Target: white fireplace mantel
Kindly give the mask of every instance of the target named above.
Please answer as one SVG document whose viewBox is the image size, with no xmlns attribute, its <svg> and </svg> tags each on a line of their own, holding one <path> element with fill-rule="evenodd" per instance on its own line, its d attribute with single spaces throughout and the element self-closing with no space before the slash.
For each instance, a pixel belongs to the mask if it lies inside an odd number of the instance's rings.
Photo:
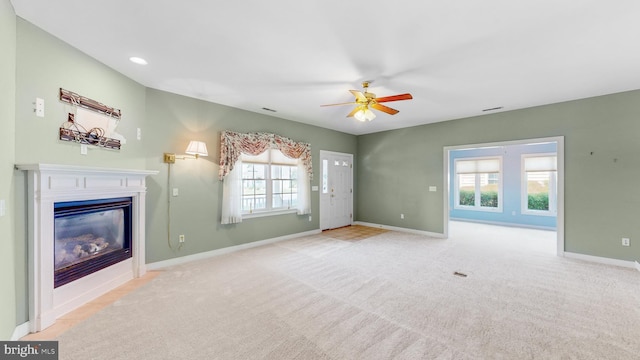
<svg viewBox="0 0 640 360">
<path fill-rule="evenodd" d="M 31 332 L 40 331 L 54 324 L 56 319 L 134 278 L 142 276 L 146 272 L 145 261 L 145 212 L 146 176 L 155 175 L 159 171 L 124 169 L 115 169 L 92 167 L 45 164 L 16 165 L 16 168 L 27 172 L 28 186 L 28 216 L 29 292 L 29 323 Z M 60 287 L 54 289 L 54 206 L 55 202 L 114 198 L 115 197 L 132 197 L 132 236 L 131 241 L 133 256 L 130 258 Z"/>
</svg>

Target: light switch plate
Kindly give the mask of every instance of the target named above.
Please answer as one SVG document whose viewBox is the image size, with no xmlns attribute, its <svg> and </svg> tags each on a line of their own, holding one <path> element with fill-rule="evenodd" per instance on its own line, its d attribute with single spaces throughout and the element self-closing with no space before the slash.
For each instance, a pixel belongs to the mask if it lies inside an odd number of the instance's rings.
<svg viewBox="0 0 640 360">
<path fill-rule="evenodd" d="M 175 198 L 176 197 L 179 195 L 179 189 L 177 188 L 173 188 L 172 190 L 172 194 Z"/>
<path fill-rule="evenodd" d="M 44 99 L 40 98 L 36 98 L 35 105 L 35 110 L 36 116 L 40 117 L 44 117 Z"/>
<path fill-rule="evenodd" d="M 312 186 L 312 191 L 318 191 L 319 190 L 318 186 Z"/>
<path fill-rule="evenodd" d="M 437 191 L 437 187 L 435 186 L 429 186 L 429 191 L 431 192 L 435 192 Z"/>
</svg>

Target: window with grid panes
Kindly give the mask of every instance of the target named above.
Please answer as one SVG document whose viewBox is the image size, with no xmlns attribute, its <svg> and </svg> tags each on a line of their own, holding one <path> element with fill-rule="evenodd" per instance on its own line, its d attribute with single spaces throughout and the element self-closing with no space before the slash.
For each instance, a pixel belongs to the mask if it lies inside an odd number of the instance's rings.
<svg viewBox="0 0 640 360">
<path fill-rule="evenodd" d="M 501 157 L 495 157 L 491 158 L 472 158 L 456 159 L 455 164 L 455 202 L 454 207 L 459 209 L 474 210 L 501 211 L 502 207 L 502 188 Z"/>
<path fill-rule="evenodd" d="M 242 154 L 242 212 L 247 214 L 294 209 L 297 205 L 297 174 L 298 170 L 297 159 L 290 159 L 276 149 L 271 149 L 257 156 Z"/>
</svg>

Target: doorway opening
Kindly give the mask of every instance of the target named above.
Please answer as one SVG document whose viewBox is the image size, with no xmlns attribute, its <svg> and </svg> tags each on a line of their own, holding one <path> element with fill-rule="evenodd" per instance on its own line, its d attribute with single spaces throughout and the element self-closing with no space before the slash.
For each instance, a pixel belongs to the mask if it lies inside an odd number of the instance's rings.
<svg viewBox="0 0 640 360">
<path fill-rule="evenodd" d="M 555 232 L 555 253 L 560 256 L 564 254 L 564 136 L 499 142 L 444 147 L 445 190 L 444 195 L 444 236 L 448 237 L 452 219 L 456 225 L 461 221 L 521 228 L 530 228 Z"/>
</svg>

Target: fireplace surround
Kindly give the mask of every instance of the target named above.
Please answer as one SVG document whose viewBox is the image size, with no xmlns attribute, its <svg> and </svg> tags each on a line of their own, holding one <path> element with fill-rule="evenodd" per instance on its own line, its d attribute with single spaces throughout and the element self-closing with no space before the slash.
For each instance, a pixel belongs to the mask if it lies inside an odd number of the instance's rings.
<svg viewBox="0 0 640 360">
<path fill-rule="evenodd" d="M 56 319 L 134 278 L 145 274 L 145 210 L 146 176 L 157 174 L 157 171 L 44 164 L 26 164 L 15 167 L 27 173 L 28 218 L 29 320 L 30 332 L 40 331 L 54 324 Z M 86 218 L 75 224 L 76 234 L 67 234 L 63 236 L 66 247 L 55 246 L 56 234 L 56 218 L 61 219 L 73 214 L 73 208 L 80 204 L 91 206 L 113 202 L 126 204 L 116 210 L 112 209 L 89 210 L 89 214 L 110 217 L 112 223 L 129 219 L 128 223 L 116 224 L 111 230 L 98 230 L 90 236 L 79 224 L 89 222 Z M 56 281 L 56 260 L 75 262 L 74 257 L 90 258 L 109 248 L 109 254 L 119 253 L 117 261 L 97 266 L 100 268 L 77 277 L 73 276 L 71 280 Z M 105 232 L 127 232 L 121 239 L 114 235 L 107 236 Z M 121 250 L 120 245 L 124 248 L 128 246 L 129 250 Z"/>
</svg>

